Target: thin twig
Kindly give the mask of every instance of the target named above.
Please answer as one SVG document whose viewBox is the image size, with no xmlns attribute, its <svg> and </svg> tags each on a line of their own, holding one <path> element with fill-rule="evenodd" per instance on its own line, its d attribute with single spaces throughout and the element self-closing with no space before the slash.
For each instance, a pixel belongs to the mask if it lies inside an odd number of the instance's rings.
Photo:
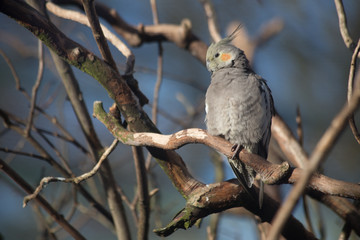
<svg viewBox="0 0 360 240">
<path fill-rule="evenodd" d="M 138 190 L 138 199 L 137 203 L 139 211 L 138 226 L 137 232 L 138 234 L 137 236 L 139 240 L 142 239 L 144 240 L 148 238 L 149 225 L 150 209 L 150 202 L 149 197 L 147 177 L 144 157 L 143 152 L 141 147 L 132 147 L 132 150 L 134 159 L 136 175 Z"/>
<path fill-rule="evenodd" d="M 354 83 L 355 73 L 355 71 L 357 63 L 358 56 L 357 54 L 353 54 L 351 62 L 350 70 L 349 74 L 348 85 L 348 92 L 347 97 L 349 102 L 354 92 L 353 86 L 354 88 L 354 85 L 358 88 L 360 88 L 360 86 L 356 86 Z M 358 143 L 360 144 L 360 134 L 355 123 L 354 116 L 354 114 L 353 114 L 349 117 L 349 121 L 350 127 L 355 138 Z M 356 47 L 354 51 L 354 53 L 358 53 L 359 52 L 360 44 L 360 38 L 359 40 Z"/>
<path fill-rule="evenodd" d="M 50 147 L 53 150 L 56 155 L 60 160 L 60 161 L 63 165 L 64 169 L 69 172 L 71 172 L 72 171 L 70 166 L 67 160 L 63 157 L 61 153 L 56 147 L 43 133 L 39 132 L 38 133 L 43 139 Z"/>
<path fill-rule="evenodd" d="M 89 156 L 90 154 L 88 150 L 83 146 L 75 139 L 70 135 L 63 135 L 56 132 L 52 132 L 45 129 L 38 128 L 33 126 L 33 127 L 37 132 L 42 133 L 53 136 L 54 137 L 58 138 L 64 141 L 68 142 L 72 144 L 80 150 L 85 154 Z"/>
<path fill-rule="evenodd" d="M 45 177 L 41 180 L 39 185 L 32 194 L 25 196 L 23 202 L 23 207 L 25 207 L 26 206 L 28 202 L 37 197 L 40 193 L 46 186 L 48 183 L 53 182 L 58 182 L 73 183 L 78 184 L 83 181 L 91 177 L 96 174 L 100 167 L 102 163 L 114 149 L 119 141 L 115 139 L 108 149 L 106 149 L 95 166 L 88 172 L 81 175 L 77 177 L 66 178 L 60 177 Z"/>
<path fill-rule="evenodd" d="M 56 16 L 71 20 L 87 26 L 90 27 L 90 24 L 88 20 L 85 15 L 79 12 L 62 8 L 50 2 L 47 2 L 46 5 L 47 9 Z M 105 26 L 102 24 L 100 24 L 105 36 L 126 58 L 128 58 L 134 55 L 133 54 L 129 48 L 114 34 Z"/>
<path fill-rule="evenodd" d="M 112 170 L 108 161 L 105 160 L 101 168 L 101 176 L 109 207 L 115 227 L 116 233 L 118 238 L 128 239 L 131 238 L 129 226 L 121 198 L 117 190 L 117 186 Z M 102 148 L 100 141 L 97 136 L 92 124 L 89 120 L 88 114 L 84 102 L 80 103 L 77 98 L 81 93 L 78 88 L 73 90 L 74 97 L 71 101 L 78 119 L 88 142 L 91 148 L 93 159 L 97 160 L 97 157 Z M 102 35 L 101 27 L 102 28 L 107 38 L 113 37 L 113 42 L 116 42 L 115 47 L 119 48 L 121 47 L 122 52 L 127 58 L 127 69 L 125 73 L 131 72 L 134 66 L 134 61 L 135 59 L 130 50 L 113 34 L 100 25 L 101 29 L 99 25 L 97 29 Z M 115 68 L 105 62 L 105 69 L 109 70 L 111 74 L 115 74 L 117 80 L 121 78 L 115 65 Z M 68 17 L 75 16 L 80 17 L 85 24 L 89 25 L 87 18 L 80 14 L 73 11 Z M 66 79 L 73 89 L 77 87 L 76 80 L 70 77 Z M 102 69 L 102 67 L 96 68 L 90 67 L 95 75 L 101 76 L 97 70 Z M 92 61 L 102 61 L 92 54 L 88 55 Z M 93 11 L 93 17 L 97 17 L 92 4 L 90 11 Z M 99 24 L 97 19 L 95 19 L 97 26 Z M 61 15 L 62 16 L 66 15 L 64 11 Z M 85 48 L 81 50 L 88 52 Z M 108 43 L 104 40 L 104 44 Z M 107 37 L 106 31 L 109 35 Z M 83 117 L 84 113 L 86 117 Z"/>
<path fill-rule="evenodd" d="M 163 76 L 163 49 L 161 41 L 159 41 L 158 44 L 158 52 L 157 73 L 157 79 L 155 84 L 154 91 L 152 111 L 152 120 L 155 125 L 157 124 L 157 118 L 159 93 L 162 82 Z M 151 7 L 153 16 L 153 21 L 155 25 L 159 24 L 157 8 L 156 4 L 156 0 L 150 0 Z"/>
<path fill-rule="evenodd" d="M 344 41 L 345 44 L 352 52 L 355 48 L 355 44 L 350 35 L 348 30 L 346 16 L 343 5 L 342 0 L 334 0 L 338 16 L 340 32 Z"/>
<path fill-rule="evenodd" d="M 157 68 L 156 73 L 157 77 L 156 82 L 154 88 L 153 96 L 152 113 L 152 122 L 157 125 L 158 114 L 159 108 L 159 99 L 160 89 L 162 84 L 163 78 L 163 46 L 161 41 L 158 41 L 158 47 Z M 145 165 L 147 172 L 149 176 L 149 186 L 153 187 L 153 188 L 157 189 L 158 184 L 157 183 L 155 174 L 152 172 L 151 163 L 152 156 L 151 156 L 150 151 L 147 156 Z M 154 25 L 159 25 L 159 20 L 156 0 L 150 0 L 150 3 L 153 17 L 153 21 Z M 160 199 L 160 195 L 156 195 L 154 199 L 155 205 L 154 203 L 155 220 L 155 224 L 159 223 L 158 218 L 160 210 L 160 205 L 159 203 Z"/>
<path fill-rule="evenodd" d="M 155 25 L 159 24 L 158 15 L 156 0 L 150 0 L 150 2 L 153 18 L 153 22 Z"/>
<path fill-rule="evenodd" d="M 74 177 L 73 173 L 66 170 L 57 162 L 51 156 L 35 138 L 31 134 L 25 138 L 34 148 L 49 164 L 62 174 L 67 177 Z M 81 193 L 87 201 L 89 201 L 93 207 L 97 209 L 109 222 L 113 223 L 112 217 L 108 211 L 81 185 L 76 185 Z M 0 115 L 3 119 L 5 127 L 15 131 L 15 132 L 24 137 L 24 133 L 23 129 L 19 126 L 12 123 L 10 118 L 8 114 L 1 109 L 0 110 Z"/>
<path fill-rule="evenodd" d="M 351 51 L 358 52 L 359 45 L 360 39 L 357 45 L 355 47 L 355 43 L 351 37 L 348 30 L 346 16 L 342 0 L 334 0 L 336 7 L 337 12 L 339 21 L 339 26 L 342 37 L 345 44 L 347 48 L 351 50 Z M 353 92 L 353 85 L 356 65 L 356 61 L 358 57 L 359 56 L 353 54 L 349 76 L 347 98 L 349 102 Z M 360 134 L 355 123 L 354 117 L 353 113 L 349 118 L 349 124 L 353 134 L 357 142 L 360 144 Z"/>
<path fill-rule="evenodd" d="M 181 24 L 177 25 L 173 24 L 159 24 L 158 26 L 152 25 L 147 25 L 133 26 L 123 20 L 119 14 L 111 8 L 98 2 L 97 1 L 96 6 L 97 13 L 111 25 L 118 34 L 124 38 L 129 45 L 138 47 L 142 44 L 148 42 L 169 41 L 175 43 L 178 47 L 186 49 L 190 53 L 197 59 L 204 63 L 205 61 L 205 57 L 204 50 L 206 53 L 207 45 L 203 42 L 195 35 L 191 32 L 191 22 L 187 19 L 182 20 Z M 67 3 L 78 7 L 82 7 L 78 0 L 67 0 Z M 56 1 L 60 4 L 64 4 L 63 1 Z"/>
<path fill-rule="evenodd" d="M 19 76 L 18 76 L 16 71 L 10 59 L 5 53 L 4 51 L 0 49 L 0 53 L 8 65 L 14 78 L 15 82 L 16 89 L 23 93 L 25 97 L 29 100 L 30 100 L 30 96 L 29 95 L 25 90 L 25 89 L 21 87 L 20 80 Z"/>
<path fill-rule="evenodd" d="M 37 77 L 34 85 L 32 89 L 32 94 L 30 104 L 30 108 L 28 117 L 28 121 L 25 130 L 25 136 L 28 136 L 32 127 L 35 109 L 37 96 L 38 91 L 41 81 L 43 77 L 44 69 L 44 61 L 43 44 L 41 40 L 38 40 L 38 52 L 39 64 Z"/>
<path fill-rule="evenodd" d="M 108 45 L 100 24 L 95 8 L 94 4 L 94 0 L 82 0 L 84 9 L 89 22 L 91 27 L 92 32 L 98 47 L 103 58 L 113 69 L 117 71 L 117 67 L 115 62 L 113 58 Z"/>
<path fill-rule="evenodd" d="M 35 158 L 42 160 L 49 161 L 49 159 L 40 155 L 26 152 L 22 152 L 17 150 L 10 150 L 12 149 L 4 148 L 0 147 L 0 151 L 6 152 L 7 153 L 11 153 L 24 156 Z"/>
<path fill-rule="evenodd" d="M 135 224 L 136 228 L 138 228 L 138 223 L 139 221 L 138 216 L 136 210 L 136 204 L 138 200 L 138 193 L 137 191 L 134 197 L 132 202 L 131 200 L 131 203 L 129 199 L 124 192 L 121 187 L 118 186 L 117 189 L 122 199 L 129 208 L 131 211 L 132 216 Z"/>
<path fill-rule="evenodd" d="M 163 75 L 163 49 L 162 44 L 160 41 L 158 44 L 158 63 L 157 74 L 157 78 L 154 89 L 153 103 L 152 110 L 152 120 L 156 126 L 157 123 L 157 116 L 158 110 L 159 96 L 160 88 L 162 83 Z"/>
<path fill-rule="evenodd" d="M 222 39 L 220 34 L 219 31 L 214 7 L 211 1 L 212 0 L 200 0 L 200 1 L 204 8 L 207 19 L 208 24 L 209 32 L 214 42 L 217 42 L 221 40 Z"/>
<path fill-rule="evenodd" d="M 34 126 L 34 124 L 32 127 L 34 132 L 35 131 L 41 133 L 45 133 L 45 134 L 53 136 L 63 140 L 69 142 L 80 149 L 84 154 L 90 154 L 87 149 L 83 146 L 75 139 L 72 136 L 59 122 L 56 117 L 51 116 L 48 114 L 42 109 L 36 106 L 35 109 L 44 115 L 50 122 L 51 123 L 61 131 L 64 135 L 62 135 L 56 132 L 52 132 L 45 129 L 39 128 Z M 0 110 L 2 111 L 7 115 L 15 122 L 21 125 L 22 126 L 26 126 L 26 121 L 23 120 L 11 113 L 4 110 Z"/>
</svg>

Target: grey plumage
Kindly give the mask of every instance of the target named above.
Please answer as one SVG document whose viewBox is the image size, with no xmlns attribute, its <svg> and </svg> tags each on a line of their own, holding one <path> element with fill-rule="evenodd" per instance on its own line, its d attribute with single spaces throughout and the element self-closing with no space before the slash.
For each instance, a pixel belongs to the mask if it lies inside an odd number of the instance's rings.
<svg viewBox="0 0 360 240">
<path fill-rule="evenodd" d="M 211 82 L 206 94 L 206 117 L 205 121 L 207 126 L 208 132 L 212 135 L 222 136 L 233 144 L 240 145 L 250 152 L 261 156 L 266 159 L 268 152 L 268 147 L 271 134 L 270 130 L 271 126 L 271 119 L 274 112 L 273 101 L 270 90 L 267 85 L 265 80 L 258 75 L 252 70 L 246 57 L 243 51 L 230 44 L 234 34 L 231 36 L 211 45 L 208 50 L 206 58 L 207 62 L 207 67 L 211 74 Z M 246 188 L 251 188 L 254 182 L 255 172 L 236 158 L 228 160 L 240 183 Z M 262 181 L 261 183 L 259 202 L 261 207 L 262 203 L 263 189 Z"/>
</svg>

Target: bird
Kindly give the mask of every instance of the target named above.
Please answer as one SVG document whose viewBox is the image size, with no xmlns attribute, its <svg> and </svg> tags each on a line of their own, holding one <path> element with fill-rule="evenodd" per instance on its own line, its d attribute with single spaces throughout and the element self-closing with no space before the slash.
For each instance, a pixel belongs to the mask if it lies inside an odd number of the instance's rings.
<svg viewBox="0 0 360 240">
<path fill-rule="evenodd" d="M 240 26 L 238 26 L 233 33 L 216 43 L 212 43 L 208 48 L 206 55 L 206 66 L 211 75 L 211 82 L 206 92 L 205 101 L 205 109 L 206 113 L 205 122 L 209 134 L 215 136 L 221 136 L 233 144 L 232 150 L 234 154 L 228 161 L 239 182 L 247 193 L 251 196 L 250 191 L 255 179 L 256 173 L 253 169 L 239 160 L 238 153 L 243 149 L 267 159 L 268 153 L 268 148 L 271 135 L 271 123 L 272 117 L 275 113 L 273 97 L 265 79 L 255 73 L 242 50 L 231 44 L 231 41 L 235 38 Z M 264 184 L 260 179 L 259 202 L 259 207 L 262 209 L 264 189 Z"/>
</svg>

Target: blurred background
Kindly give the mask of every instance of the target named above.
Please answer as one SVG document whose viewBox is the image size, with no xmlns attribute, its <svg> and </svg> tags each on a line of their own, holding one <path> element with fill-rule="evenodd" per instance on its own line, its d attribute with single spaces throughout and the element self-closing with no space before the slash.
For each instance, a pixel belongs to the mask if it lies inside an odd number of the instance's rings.
<svg viewBox="0 0 360 240">
<path fill-rule="evenodd" d="M 301 109 L 304 137 L 304 148 L 310 153 L 334 117 L 346 102 L 347 83 L 352 53 L 347 49 L 340 34 L 334 1 L 323 0 L 314 1 L 308 0 L 297 1 L 275 0 L 261 1 L 241 0 L 213 0 L 221 35 L 226 37 L 229 24 L 241 22 L 249 37 L 255 39 L 265 24 L 275 19 L 282 21 L 284 29 L 256 50 L 252 62 L 256 72 L 267 80 L 272 91 L 277 111 L 295 133 L 296 127 L 296 106 Z M 164 42 L 164 75 L 159 97 L 159 114 L 158 127 L 165 135 L 189 127 L 205 128 L 203 107 L 204 95 L 210 80 L 210 75 L 204 66 L 187 52 L 171 43 Z M 22 200 L 26 193 L 2 172 L 0 172 L 0 233 L 4 239 L 41 239 L 38 229 L 35 203 L 30 203 L 26 208 L 22 208 Z M 35 81 L 38 67 L 37 52 L 37 39 L 28 31 L 6 16 L 0 13 L 0 47 L 7 55 L 15 67 L 23 88 L 29 93 Z M 59 120 L 78 141 L 85 142 L 66 94 L 47 49 L 45 47 L 45 72 L 39 91 L 37 104 Z M 322 167 L 324 175 L 337 179 L 352 182 L 360 182 L 360 149 L 348 126 Z M 191 21 L 193 33 L 210 45 L 211 40 L 203 7 L 199 1 L 157 0 L 160 23 L 179 24 L 185 17 Z M 186 203 L 160 168 L 155 163 L 152 171 L 156 185 L 160 190 L 158 196 L 162 209 L 152 214 L 150 230 L 159 225 L 165 226 Z M 156 78 L 158 43 L 149 43 L 137 48 L 131 48 L 136 57 L 135 76 L 143 93 L 151 100 L 144 108 L 151 116 L 151 106 Z M 0 57 L 0 108 L 24 119 L 28 116 L 29 104 L 23 94 L 16 90 L 12 74 L 4 59 Z M 208 147 L 198 144 L 185 146 L 178 151 L 195 177 L 205 183 L 214 183 L 214 166 L 211 161 L 211 151 Z M 131 148 L 120 144 L 110 157 L 111 165 L 118 184 L 129 198 L 133 197 L 136 183 Z M 61 176 L 44 162 L 27 157 L 0 152 L 0 158 L 4 160 L 35 188 L 43 176 Z M 101 1 L 113 8 L 131 25 L 153 25 L 150 1 L 140 0 L 127 1 L 121 0 Z M 220 220 L 218 239 L 257 239 L 255 223 L 252 219 L 224 213 Z M 74 68 L 75 73 L 90 113 L 94 101 L 101 100 L 106 110 L 113 103 L 103 88 L 94 79 Z M 68 36 L 99 56 L 90 28 L 50 15 L 53 22 Z M 88 239 L 116 239 L 115 235 L 102 224 L 76 213 L 72 221 Z M 77 175 L 92 168 L 92 162 L 76 148 L 53 137 L 53 142 L 68 160 Z M 320 205 L 320 214 L 324 221 L 325 239 L 337 239 L 344 222 L 325 206 Z M 20 136 L 0 125 L 0 146 L 35 153 L 34 149 Z M 360 35 L 360 2 L 356 0 L 344 1 L 350 33 L 356 43 Z M 61 205 L 57 200 L 73 190 L 68 184 L 52 183 L 42 193 L 50 203 L 61 206 L 64 215 L 70 210 L 70 204 Z M 207 216 L 199 229 L 179 230 L 166 239 L 206 239 L 206 227 L 209 221 Z M 109 146 L 114 138 L 100 122 L 93 118 L 96 130 L 104 146 Z M 38 116 L 34 124 L 54 132 L 54 127 L 42 116 Z M 125 58 L 111 45 L 113 55 L 123 74 Z M 304 223 L 303 207 L 299 203 L 293 215 Z M 65 231 L 61 230 L 57 233 L 58 239 L 71 239 Z M 234 177 L 230 168 L 225 166 L 226 179 Z M 291 186 L 281 186 L 282 197 L 286 195 Z M 319 217 L 311 204 L 311 214 L 316 222 Z M 100 185 L 99 177 L 95 176 L 93 184 Z M 156 235 L 150 231 L 150 239 L 159 239 Z M 133 226 L 131 215 L 128 210 L 129 222 Z M 103 202 L 103 192 L 99 192 L 99 197 Z M 136 230 L 132 227 L 134 239 Z M 355 120 L 360 123 L 358 116 Z"/>
</svg>

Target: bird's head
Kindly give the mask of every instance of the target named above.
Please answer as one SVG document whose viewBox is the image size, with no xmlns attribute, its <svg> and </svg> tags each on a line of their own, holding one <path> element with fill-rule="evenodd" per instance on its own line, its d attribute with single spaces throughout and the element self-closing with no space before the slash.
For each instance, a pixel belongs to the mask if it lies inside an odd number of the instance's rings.
<svg viewBox="0 0 360 240">
<path fill-rule="evenodd" d="M 238 67 L 247 63 L 247 61 L 243 52 L 243 51 L 231 44 L 231 42 L 235 37 L 240 27 L 240 25 L 231 35 L 223 39 L 216 43 L 212 43 L 209 47 L 207 51 L 206 58 L 206 64 L 207 68 L 210 72 L 214 72 L 218 70 L 223 68 Z"/>
</svg>

